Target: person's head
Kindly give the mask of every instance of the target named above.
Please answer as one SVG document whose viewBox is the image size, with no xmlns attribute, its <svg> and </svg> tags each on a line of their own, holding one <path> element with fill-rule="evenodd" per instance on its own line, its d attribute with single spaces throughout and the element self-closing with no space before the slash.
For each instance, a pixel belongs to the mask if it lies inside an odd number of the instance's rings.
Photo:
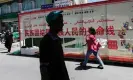
<svg viewBox="0 0 133 80">
<path fill-rule="evenodd" d="M 10 31 L 11 30 L 7 30 L 5 31 L 9 33 Z"/>
<path fill-rule="evenodd" d="M 6 30 L 6 35 L 9 35 L 10 34 L 10 30 Z"/>
<path fill-rule="evenodd" d="M 96 30 L 92 27 L 89 28 L 89 33 L 93 35 L 96 35 Z"/>
<path fill-rule="evenodd" d="M 46 17 L 46 20 L 48 24 L 49 28 L 50 26 L 50 31 L 57 33 L 56 34 L 61 31 L 63 30 L 63 25 L 64 27 L 63 21 L 63 17 L 62 12 L 64 11 L 54 11 L 50 12 Z"/>
</svg>

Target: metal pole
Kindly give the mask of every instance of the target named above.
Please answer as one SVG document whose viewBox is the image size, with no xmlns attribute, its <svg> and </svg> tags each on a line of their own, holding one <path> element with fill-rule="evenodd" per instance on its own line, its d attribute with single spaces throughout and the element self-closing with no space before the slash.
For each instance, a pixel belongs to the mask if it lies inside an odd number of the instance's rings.
<svg viewBox="0 0 133 80">
<path fill-rule="evenodd" d="M 32 39 L 32 48 L 34 46 L 33 37 Z"/>
<path fill-rule="evenodd" d="M 22 33 L 22 30 L 20 28 L 20 35 L 19 33 L 20 41 L 19 39 L 20 50 L 20 54 L 21 52 L 21 37 L 20 37 Z M 19 0 L 19 10 L 21 13 L 22 7 L 22 0 Z M 20 23 L 18 23 L 19 25 L 20 27 Z"/>
<path fill-rule="evenodd" d="M 79 45 L 80 45 L 80 47 L 83 51 L 83 55 L 84 53 L 84 48 L 81 43 L 81 42 L 84 43 L 84 36 L 83 34 L 80 40 L 81 40 L 81 41 Z M 81 16 L 81 20 L 83 21 L 83 16 L 84 18 L 83 13 L 84 15 L 83 7 L 81 7 L 81 13 L 82 11 Z M 83 27 L 84 25 L 84 23 L 82 22 L 81 26 L 79 27 Z M 80 31 L 79 32 L 80 34 Z M 82 47 L 83 48 L 81 48 L 81 47 Z"/>
<path fill-rule="evenodd" d="M 106 30 L 106 37 L 108 41 L 108 34 L 107 27 L 108 29 L 108 24 L 109 23 L 105 22 Z M 105 19 L 107 19 L 107 4 L 105 4 Z"/>
<path fill-rule="evenodd" d="M 33 39 L 30 35 L 32 42 L 32 48 L 34 44 Z M 30 26 L 31 24 L 31 12 L 30 14 Z M 31 25 L 30 30 L 32 30 L 32 26 Z"/>
<path fill-rule="evenodd" d="M 106 32 L 107 44 L 106 48 L 108 49 L 108 24 L 109 23 L 105 22 Z M 107 4 L 105 4 L 105 19 L 107 19 Z M 109 51 L 107 51 L 108 56 L 109 58 Z"/>
<path fill-rule="evenodd" d="M 24 39 L 23 42 L 23 46 L 25 46 L 24 43 Z"/>
<path fill-rule="evenodd" d="M 19 42 L 20 46 L 20 50 L 21 48 L 21 37 Z M 21 28 L 20 30 L 20 36 L 22 33 Z"/>
</svg>

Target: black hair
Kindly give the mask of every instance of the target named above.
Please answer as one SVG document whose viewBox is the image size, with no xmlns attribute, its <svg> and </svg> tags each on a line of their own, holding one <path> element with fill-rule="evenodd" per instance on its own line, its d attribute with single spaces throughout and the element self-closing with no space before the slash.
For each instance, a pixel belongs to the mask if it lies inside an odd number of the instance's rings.
<svg viewBox="0 0 133 80">
<path fill-rule="evenodd" d="M 89 33 L 93 35 L 97 34 L 96 33 L 96 30 L 92 27 L 89 28 Z"/>
</svg>

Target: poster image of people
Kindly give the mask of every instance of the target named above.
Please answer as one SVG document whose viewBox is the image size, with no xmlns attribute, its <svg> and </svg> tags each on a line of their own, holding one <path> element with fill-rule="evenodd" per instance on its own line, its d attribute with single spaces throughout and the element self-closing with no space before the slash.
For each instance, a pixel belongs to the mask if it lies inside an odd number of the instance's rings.
<svg viewBox="0 0 133 80">
<path fill-rule="evenodd" d="M 124 46 L 126 43 L 125 37 L 124 36 L 126 35 L 126 31 L 123 27 L 122 29 L 118 31 L 118 35 L 120 39 L 121 43 L 121 46 Z"/>
<path fill-rule="evenodd" d="M 129 30 L 129 22 L 125 22 L 124 24 L 123 22 L 123 27 L 127 30 Z"/>
</svg>

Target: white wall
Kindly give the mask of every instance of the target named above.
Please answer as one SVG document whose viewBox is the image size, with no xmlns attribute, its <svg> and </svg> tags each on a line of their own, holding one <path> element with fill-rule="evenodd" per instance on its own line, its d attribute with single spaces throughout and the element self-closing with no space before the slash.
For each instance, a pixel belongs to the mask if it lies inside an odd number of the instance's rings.
<svg viewBox="0 0 133 80">
<path fill-rule="evenodd" d="M 73 0 L 74 2 L 74 4 L 79 4 L 90 3 L 103 1 L 108 1 L 106 0 Z"/>
<path fill-rule="evenodd" d="M 88 0 L 73 0 L 74 2 L 74 4 L 81 4 L 88 3 Z"/>
</svg>

